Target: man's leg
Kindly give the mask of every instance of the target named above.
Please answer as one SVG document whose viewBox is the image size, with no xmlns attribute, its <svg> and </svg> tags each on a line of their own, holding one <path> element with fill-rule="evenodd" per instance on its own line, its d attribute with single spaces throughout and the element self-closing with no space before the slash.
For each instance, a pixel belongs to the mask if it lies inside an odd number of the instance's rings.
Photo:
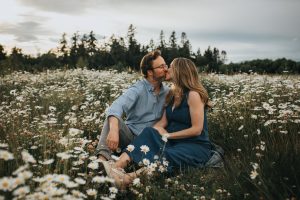
<svg viewBox="0 0 300 200">
<path fill-rule="evenodd" d="M 106 141 L 109 131 L 109 124 L 108 117 L 104 122 L 100 137 L 99 142 L 96 149 L 95 154 L 99 157 L 105 158 L 107 160 L 111 160 L 111 156 L 112 152 L 108 147 L 106 143 Z M 118 118 L 119 124 L 119 136 L 120 134 L 119 141 L 119 146 L 121 149 L 126 148 L 127 145 L 133 140 L 134 136 L 128 128 L 122 119 Z"/>
<path fill-rule="evenodd" d="M 111 156 L 111 151 L 108 147 L 106 143 L 106 141 L 109 131 L 109 122 L 107 117 L 106 120 L 104 122 L 102 130 L 100 136 L 98 144 L 96 149 L 95 154 L 99 157 L 105 158 L 107 160 L 111 159 L 110 154 Z"/>
<path fill-rule="evenodd" d="M 119 122 L 120 131 L 118 132 L 120 133 L 119 136 L 119 148 L 122 150 L 126 148 L 134 139 L 135 137 L 134 135 L 127 126 L 122 119 L 118 118 Z"/>
</svg>

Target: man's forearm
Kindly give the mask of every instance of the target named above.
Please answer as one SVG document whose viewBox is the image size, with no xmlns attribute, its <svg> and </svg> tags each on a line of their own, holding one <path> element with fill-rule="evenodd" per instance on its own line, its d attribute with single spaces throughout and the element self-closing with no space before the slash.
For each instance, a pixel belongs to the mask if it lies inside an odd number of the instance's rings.
<svg viewBox="0 0 300 200">
<path fill-rule="evenodd" d="M 119 131 L 119 121 L 117 117 L 113 116 L 109 116 L 108 118 L 109 122 L 109 127 L 110 131 Z"/>
</svg>

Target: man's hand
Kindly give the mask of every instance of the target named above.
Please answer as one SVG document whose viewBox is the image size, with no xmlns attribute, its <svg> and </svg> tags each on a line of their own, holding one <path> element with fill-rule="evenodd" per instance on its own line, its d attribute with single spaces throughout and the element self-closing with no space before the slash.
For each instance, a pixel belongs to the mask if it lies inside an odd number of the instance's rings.
<svg viewBox="0 0 300 200">
<path fill-rule="evenodd" d="M 119 142 L 119 133 L 118 131 L 110 130 L 108 134 L 107 141 L 106 139 L 107 146 L 108 146 L 110 150 L 114 151 L 118 148 Z"/>
<path fill-rule="evenodd" d="M 108 120 L 109 120 L 109 125 L 110 129 L 106 140 L 107 145 L 110 150 L 114 151 L 118 148 L 119 142 L 119 128 L 118 119 L 116 117 L 112 116 L 110 116 Z"/>
</svg>

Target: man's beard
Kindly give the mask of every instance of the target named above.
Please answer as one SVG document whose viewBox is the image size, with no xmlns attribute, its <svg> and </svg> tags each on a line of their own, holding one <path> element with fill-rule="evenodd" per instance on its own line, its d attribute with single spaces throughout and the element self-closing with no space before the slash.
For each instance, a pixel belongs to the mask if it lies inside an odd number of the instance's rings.
<svg viewBox="0 0 300 200">
<path fill-rule="evenodd" d="M 166 76 L 165 75 L 160 77 L 159 77 L 155 75 L 153 76 L 153 80 L 160 82 L 163 82 L 165 80 Z"/>
</svg>

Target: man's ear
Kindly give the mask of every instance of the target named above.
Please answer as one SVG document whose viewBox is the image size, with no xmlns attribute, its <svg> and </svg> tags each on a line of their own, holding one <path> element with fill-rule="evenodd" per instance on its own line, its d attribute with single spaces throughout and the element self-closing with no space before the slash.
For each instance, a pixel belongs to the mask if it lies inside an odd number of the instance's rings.
<svg viewBox="0 0 300 200">
<path fill-rule="evenodd" d="M 149 76 L 153 76 L 153 70 L 149 70 L 151 69 L 147 70 L 147 75 Z"/>
</svg>

